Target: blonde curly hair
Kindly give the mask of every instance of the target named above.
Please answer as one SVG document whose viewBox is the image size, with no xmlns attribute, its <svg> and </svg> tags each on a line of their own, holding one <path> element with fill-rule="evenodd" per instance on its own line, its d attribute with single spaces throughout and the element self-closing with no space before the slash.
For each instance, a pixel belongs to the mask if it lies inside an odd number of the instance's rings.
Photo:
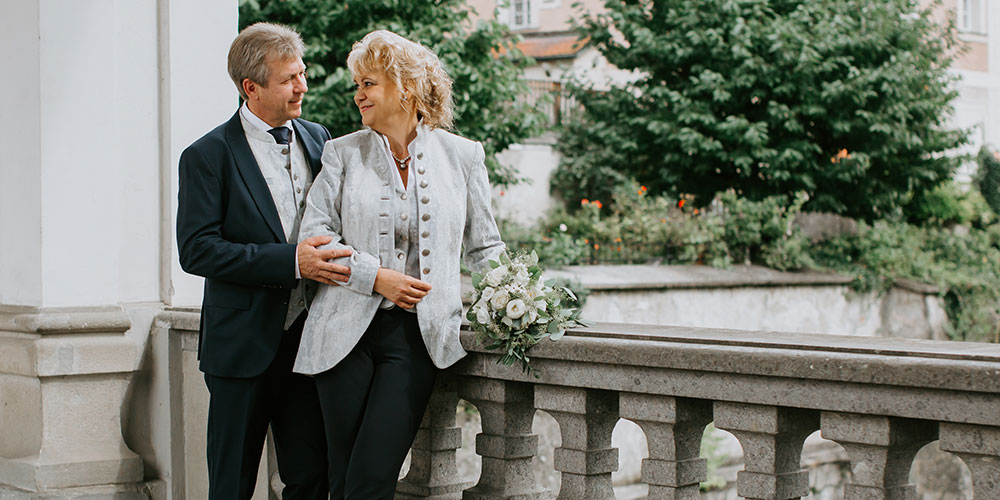
<svg viewBox="0 0 1000 500">
<path fill-rule="evenodd" d="M 412 96 L 418 115 L 428 127 L 450 129 L 453 123 L 452 82 L 439 59 L 430 49 L 387 30 L 378 30 L 370 33 L 354 44 L 347 60 L 348 67 L 354 77 L 362 74 L 375 73 L 383 73 L 401 90 L 406 90 Z"/>
</svg>

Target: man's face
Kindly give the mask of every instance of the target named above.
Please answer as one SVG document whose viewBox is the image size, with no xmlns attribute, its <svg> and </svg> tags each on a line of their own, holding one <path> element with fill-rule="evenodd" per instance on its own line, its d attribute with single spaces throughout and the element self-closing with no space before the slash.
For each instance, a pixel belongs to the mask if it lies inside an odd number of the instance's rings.
<svg viewBox="0 0 1000 500">
<path fill-rule="evenodd" d="M 306 83 L 305 66 L 301 58 L 284 59 L 268 59 L 269 73 L 269 78 L 265 85 L 258 84 L 247 79 L 244 83 L 244 89 L 248 97 L 248 105 L 253 113 L 273 127 L 279 126 L 291 119 L 298 118 L 301 114 L 302 99 L 308 88 Z"/>
</svg>

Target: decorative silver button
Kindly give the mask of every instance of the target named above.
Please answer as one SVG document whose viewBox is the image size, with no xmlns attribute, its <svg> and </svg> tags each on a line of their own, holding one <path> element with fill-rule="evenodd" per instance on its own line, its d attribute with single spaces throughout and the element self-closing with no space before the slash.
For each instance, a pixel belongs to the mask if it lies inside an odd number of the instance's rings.
<svg viewBox="0 0 1000 500">
<path fill-rule="evenodd" d="M 397 254 L 397 258 L 400 260 L 402 260 L 406 257 L 405 256 L 404 252 L 400 252 Z"/>
<path fill-rule="evenodd" d="M 430 234 L 428 231 L 425 231 L 421 233 L 421 237 L 425 238 L 429 238 Z"/>
<path fill-rule="evenodd" d="M 283 155 L 287 155 L 289 154 L 289 150 L 288 148 L 284 148 L 281 150 L 281 154 Z"/>
<path fill-rule="evenodd" d="M 296 174 L 294 175 L 293 176 L 293 180 L 297 181 L 299 178 L 300 177 Z"/>
<path fill-rule="evenodd" d="M 300 306 L 304 306 L 304 300 L 300 300 L 302 299 L 298 300 L 298 305 Z"/>
<path fill-rule="evenodd" d="M 429 199 L 429 198 L 425 196 L 425 197 L 422 198 L 421 201 L 423 204 L 428 204 L 430 200 Z"/>
<path fill-rule="evenodd" d="M 421 175 L 425 173 L 425 171 L 423 167 L 419 167 L 417 171 L 419 175 L 420 173 Z"/>
<path fill-rule="evenodd" d="M 404 221 L 407 220 L 408 217 L 406 213 L 400 215 L 400 219 Z"/>
<path fill-rule="evenodd" d="M 424 180 L 420 182 L 420 187 L 422 188 L 426 188 L 428 185 L 427 181 L 425 180 Z"/>
<path fill-rule="evenodd" d="M 424 221 L 429 221 L 431 217 L 430 214 L 422 214 L 424 215 L 420 218 Z"/>
<path fill-rule="evenodd" d="M 407 197 L 407 193 L 404 192 L 401 196 L 400 195 L 401 200 L 407 200 L 408 196 Z"/>
<path fill-rule="evenodd" d="M 422 273 L 425 275 L 429 274 L 430 270 L 429 268 L 423 268 Z"/>
<path fill-rule="evenodd" d="M 429 249 L 425 249 L 421 252 L 423 256 L 428 256 L 430 252 L 430 250 Z"/>
<path fill-rule="evenodd" d="M 417 154 L 417 159 L 419 160 L 423 159 L 423 154 L 424 153 L 420 152 L 418 153 Z"/>
<path fill-rule="evenodd" d="M 301 187 L 297 187 L 296 190 L 297 193 L 301 193 L 302 192 L 302 188 Z"/>
</svg>

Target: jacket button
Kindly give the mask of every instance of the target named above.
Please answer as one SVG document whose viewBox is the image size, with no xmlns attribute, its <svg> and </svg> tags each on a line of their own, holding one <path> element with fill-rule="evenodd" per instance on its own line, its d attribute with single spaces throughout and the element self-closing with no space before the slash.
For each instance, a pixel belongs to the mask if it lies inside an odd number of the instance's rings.
<svg viewBox="0 0 1000 500">
<path fill-rule="evenodd" d="M 426 197 L 426 196 L 422 198 L 421 201 L 424 204 L 428 204 L 430 200 L 429 201 L 429 197 Z"/>
<path fill-rule="evenodd" d="M 423 256 L 428 256 L 430 252 L 430 250 L 429 249 L 425 249 L 421 252 Z"/>
<path fill-rule="evenodd" d="M 417 169 L 418 174 L 422 174 L 421 175 L 425 173 L 425 169 L 422 167 L 421 167 Z"/>
<path fill-rule="evenodd" d="M 422 272 L 425 276 L 426 275 L 430 273 L 430 269 L 428 268 L 423 268 Z"/>
<path fill-rule="evenodd" d="M 428 185 L 427 181 L 425 180 L 424 180 L 420 182 L 420 187 L 422 188 L 426 188 Z"/>
<path fill-rule="evenodd" d="M 418 160 L 422 160 L 423 158 L 423 154 L 424 153 L 421 152 L 417 153 L 417 158 Z"/>
<path fill-rule="evenodd" d="M 281 150 L 281 154 L 283 155 L 287 155 L 289 154 L 289 150 L 288 148 L 284 148 Z"/>
<path fill-rule="evenodd" d="M 421 233 L 421 237 L 425 238 L 429 238 L 430 234 L 428 231 L 425 231 Z"/>
<path fill-rule="evenodd" d="M 400 217 L 401 220 L 406 221 L 408 217 L 407 214 L 403 213 L 405 214 L 401 214 Z"/>
<path fill-rule="evenodd" d="M 406 200 L 408 197 L 406 192 L 402 193 L 400 197 L 402 201 L 403 200 Z"/>
<path fill-rule="evenodd" d="M 429 221 L 431 217 L 430 214 L 422 214 L 424 215 L 420 218 L 424 221 Z"/>
</svg>

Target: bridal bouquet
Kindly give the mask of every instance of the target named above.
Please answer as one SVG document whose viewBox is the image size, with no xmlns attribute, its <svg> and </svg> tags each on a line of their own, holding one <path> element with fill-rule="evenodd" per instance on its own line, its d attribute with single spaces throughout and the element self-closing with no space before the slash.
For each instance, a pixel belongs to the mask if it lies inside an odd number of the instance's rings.
<svg viewBox="0 0 1000 500">
<path fill-rule="evenodd" d="M 580 311 L 567 305 L 570 299 L 577 301 L 576 296 L 567 287 L 549 287 L 542 281 L 537 254 L 518 254 L 511 258 L 506 252 L 500 255 L 499 261 L 490 261 L 491 270 L 482 275 L 473 273 L 474 296 L 467 317 L 480 343 L 490 350 L 499 350 L 502 354 L 498 362 L 508 366 L 519 360 L 523 372 L 533 372 L 526 351 L 546 337 L 555 340 L 561 338 L 568 327 L 585 325 L 579 318 Z"/>
</svg>

